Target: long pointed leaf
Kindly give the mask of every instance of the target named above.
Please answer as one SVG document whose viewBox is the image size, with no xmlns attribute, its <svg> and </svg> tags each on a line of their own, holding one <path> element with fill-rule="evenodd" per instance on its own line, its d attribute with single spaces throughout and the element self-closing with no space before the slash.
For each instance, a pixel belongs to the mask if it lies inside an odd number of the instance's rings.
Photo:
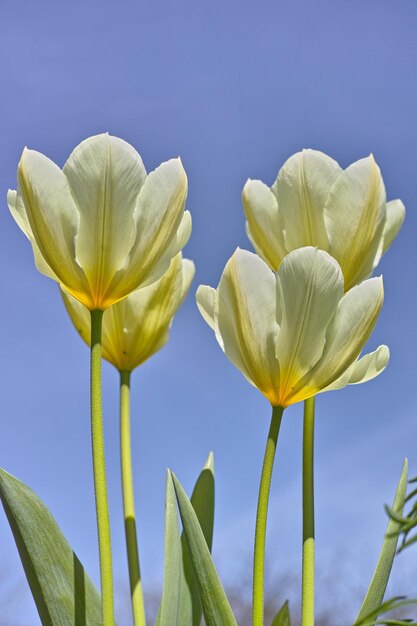
<svg viewBox="0 0 417 626">
<path fill-rule="evenodd" d="M 179 606 L 179 600 L 183 583 L 181 542 L 175 492 L 169 471 L 167 471 L 166 490 L 165 517 L 165 556 L 164 571 L 163 592 L 161 604 L 158 613 L 156 621 L 156 626 L 174 626 L 180 623 Z"/>
<path fill-rule="evenodd" d="M 166 523 L 164 581 L 162 599 L 155 626 L 199 626 L 202 615 L 202 609 L 198 589 L 184 532 L 180 539 L 175 491 L 170 475 L 167 479 L 166 504 Z M 208 546 L 211 550 L 213 533 L 214 517 L 214 460 L 211 452 L 205 465 L 196 482 L 191 499 L 191 503 L 195 511 Z"/>
<path fill-rule="evenodd" d="M 31 591 L 43 626 L 98 626 L 101 622 L 101 609 L 100 596 L 85 572 L 83 567 L 62 533 L 59 527 L 46 507 L 33 491 L 13 476 L 0 468 L 0 495 L 20 556 Z"/>
<path fill-rule="evenodd" d="M 364 601 L 353 626 L 358 626 L 366 620 L 367 616 L 374 613 L 382 605 L 385 592 L 395 555 L 398 538 L 399 523 L 391 517 L 388 525 L 384 541 L 375 571 Z M 408 463 L 406 458 L 404 463 L 397 489 L 392 509 L 395 515 L 402 516 L 406 495 Z"/>
<path fill-rule="evenodd" d="M 194 488 L 191 498 L 191 503 L 195 512 L 208 547 L 211 552 L 213 537 L 215 496 L 214 477 L 214 462 L 213 455 L 211 452 L 202 471 L 200 474 Z M 198 584 L 195 575 L 185 533 L 183 532 L 181 538 L 182 548 L 184 579 L 184 585 L 182 586 L 180 600 L 180 613 L 183 620 L 178 626 L 199 626 L 201 622 L 202 610 L 198 588 Z"/>
<path fill-rule="evenodd" d="M 288 600 L 287 600 L 276 615 L 273 620 L 271 626 L 291 626 L 291 623 Z"/>
<path fill-rule="evenodd" d="M 205 620 L 207 626 L 237 626 L 234 616 L 212 560 L 210 552 L 196 514 L 184 490 L 175 475 L 171 473 L 184 530 L 197 583 Z"/>
</svg>

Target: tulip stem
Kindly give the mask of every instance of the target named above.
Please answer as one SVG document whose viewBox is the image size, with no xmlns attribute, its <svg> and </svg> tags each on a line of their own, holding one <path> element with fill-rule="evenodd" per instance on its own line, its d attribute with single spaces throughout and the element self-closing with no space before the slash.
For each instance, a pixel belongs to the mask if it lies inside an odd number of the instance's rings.
<svg viewBox="0 0 417 626">
<path fill-rule="evenodd" d="M 314 626 L 314 580 L 315 540 L 314 517 L 314 431 L 315 409 L 315 398 L 311 397 L 305 401 L 304 406 L 303 451 L 303 537 L 302 560 L 302 626 Z"/>
<path fill-rule="evenodd" d="M 91 392 L 91 425 L 92 447 L 95 497 L 100 566 L 102 617 L 102 626 L 114 626 L 115 622 L 114 617 L 113 582 L 111 544 L 105 461 L 102 404 L 102 377 L 101 370 L 102 348 L 101 342 L 103 310 L 91 310 L 91 368 L 90 372 Z"/>
<path fill-rule="evenodd" d="M 263 464 L 258 498 L 258 502 L 256 520 L 253 569 L 253 591 L 252 622 L 253 626 L 263 626 L 264 620 L 264 584 L 265 562 L 265 547 L 268 505 L 272 473 L 278 436 L 284 408 L 277 406 L 273 408 Z"/>
<path fill-rule="evenodd" d="M 129 575 L 134 626 L 145 626 L 146 622 L 142 584 L 140 569 L 135 512 L 132 467 L 131 442 L 130 415 L 130 380 L 131 372 L 123 369 L 120 373 L 120 447 L 124 516 L 126 543 L 128 561 Z"/>
</svg>

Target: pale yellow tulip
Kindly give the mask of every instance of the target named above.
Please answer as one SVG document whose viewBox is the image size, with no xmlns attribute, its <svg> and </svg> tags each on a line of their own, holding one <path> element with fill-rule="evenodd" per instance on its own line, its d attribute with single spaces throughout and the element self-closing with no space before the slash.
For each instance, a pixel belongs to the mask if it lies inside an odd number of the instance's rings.
<svg viewBox="0 0 417 626">
<path fill-rule="evenodd" d="M 121 371 L 131 371 L 141 364 L 158 351 L 167 343 L 173 318 L 188 292 L 194 275 L 194 264 L 179 253 L 172 261 L 166 273 L 151 285 L 137 290 L 104 312 L 102 341 L 103 357 Z M 90 314 L 86 307 L 69 294 L 62 290 L 65 305 L 74 325 L 86 343 L 90 345 L 91 327 Z"/>
<path fill-rule="evenodd" d="M 380 171 L 372 155 L 354 163 L 344 170 L 332 159 L 323 153 L 313 150 L 304 150 L 289 158 L 282 167 L 272 188 L 257 180 L 248 180 L 243 191 L 243 202 L 246 218 L 247 233 L 257 252 L 275 272 L 288 252 L 304 246 L 316 246 L 329 252 L 339 263 L 343 271 L 346 291 L 371 275 L 373 270 L 398 233 L 405 216 L 404 204 L 398 199 L 387 203 L 385 189 Z"/>
<path fill-rule="evenodd" d="M 255 254 L 238 249 L 227 263 L 217 289 L 201 285 L 197 292 L 197 304 L 204 318 L 214 331 L 218 342 L 228 358 L 238 367 L 248 380 L 266 396 L 273 406 L 286 407 L 321 392 L 371 380 L 384 369 L 389 359 L 389 349 L 381 345 L 376 351 L 361 358 L 359 356 L 374 326 L 383 302 L 383 286 L 382 277 L 367 279 L 344 294 L 343 275 L 339 265 L 329 254 L 317 248 L 305 247 L 288 254 L 281 263 L 277 274 L 273 273 L 266 263 Z"/>
<path fill-rule="evenodd" d="M 100 309 L 104 310 L 139 287 L 149 284 L 160 277 L 167 269 L 171 260 L 187 242 L 191 231 L 191 219 L 188 211 L 184 212 L 187 189 L 187 178 L 179 158 L 164 163 L 148 175 L 138 153 L 125 141 L 107 134 L 101 134 L 87 139 L 77 146 L 62 169 L 41 153 L 25 149 L 18 167 L 18 189 L 8 193 L 9 207 L 14 218 L 31 242 L 36 265 L 39 271 L 52 278 L 90 310 Z"/>
</svg>

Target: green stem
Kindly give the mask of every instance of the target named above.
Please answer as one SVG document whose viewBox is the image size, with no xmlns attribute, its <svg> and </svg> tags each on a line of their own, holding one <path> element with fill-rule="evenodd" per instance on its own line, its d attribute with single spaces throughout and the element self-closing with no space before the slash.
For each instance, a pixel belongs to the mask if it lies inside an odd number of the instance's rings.
<svg viewBox="0 0 417 626">
<path fill-rule="evenodd" d="M 303 456 L 303 538 L 302 561 L 302 626 L 314 626 L 314 566 L 315 540 L 314 517 L 314 430 L 315 408 L 315 398 L 313 397 L 306 400 L 304 404 Z"/>
<path fill-rule="evenodd" d="M 112 558 L 106 476 L 103 426 L 102 407 L 102 391 L 101 368 L 102 348 L 101 343 L 103 311 L 94 309 L 91 313 L 91 368 L 90 372 L 91 390 L 91 424 L 92 446 L 94 480 L 96 511 L 100 564 L 100 569 L 102 604 L 102 626 L 114 626 L 114 610 L 113 587 Z"/>
<path fill-rule="evenodd" d="M 134 620 L 134 626 L 145 626 L 146 622 L 140 569 L 135 515 L 133 481 L 131 447 L 130 416 L 130 371 L 125 370 L 120 372 L 120 447 L 124 514 L 126 542 L 133 616 Z"/>
<path fill-rule="evenodd" d="M 263 626 L 264 620 L 264 581 L 265 559 L 265 548 L 267 517 L 269 497 L 272 473 L 277 442 L 283 411 L 283 407 L 277 406 L 273 408 L 271 421 L 262 470 L 259 492 L 256 520 L 253 573 L 253 593 L 252 622 L 253 626 Z"/>
</svg>

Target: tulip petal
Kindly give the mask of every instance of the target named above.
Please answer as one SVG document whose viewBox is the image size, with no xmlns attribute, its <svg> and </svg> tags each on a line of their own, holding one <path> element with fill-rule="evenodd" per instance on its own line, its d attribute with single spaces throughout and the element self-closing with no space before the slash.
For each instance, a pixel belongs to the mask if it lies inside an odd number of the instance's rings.
<svg viewBox="0 0 417 626">
<path fill-rule="evenodd" d="M 47 263 L 40 251 L 31 229 L 27 216 L 23 201 L 20 195 L 14 190 L 8 190 L 7 199 L 10 212 L 18 225 L 25 234 L 31 243 L 36 267 L 38 271 L 58 282 L 60 281 Z"/>
<path fill-rule="evenodd" d="M 168 269 L 173 258 L 181 251 L 188 241 L 190 237 L 192 228 L 192 221 L 190 211 L 185 211 L 177 231 L 174 236 L 170 244 L 166 248 L 159 260 L 153 268 L 147 275 L 146 279 L 142 284 L 143 287 L 150 285 L 160 278 Z"/>
<path fill-rule="evenodd" d="M 136 290 L 125 299 L 110 309 L 108 314 L 117 312 L 119 317 L 117 324 L 121 329 L 124 322 L 123 345 L 122 353 L 119 357 L 123 368 L 131 370 L 138 366 L 163 347 L 169 339 L 169 330 L 174 315 L 181 301 L 182 269 L 180 258 L 174 258 L 169 269 L 160 280 L 147 287 Z"/>
<path fill-rule="evenodd" d="M 41 254 L 55 275 L 63 285 L 76 295 L 81 284 L 87 286 L 84 274 L 75 260 L 75 242 L 78 230 L 79 214 L 73 199 L 65 176 L 59 168 L 50 160 L 40 153 L 32 150 L 24 149 L 18 168 L 18 193 L 23 198 L 28 224 Z"/>
<path fill-rule="evenodd" d="M 397 235 L 405 219 L 405 209 L 404 205 L 400 199 L 396 199 L 386 203 L 386 219 L 383 232 L 382 254 L 384 254 L 390 246 Z"/>
<path fill-rule="evenodd" d="M 121 301 L 112 306 L 104 312 L 102 345 L 103 349 L 103 357 L 120 370 L 127 370 L 131 371 L 163 347 L 169 339 L 169 331 L 174 316 L 186 296 L 194 274 L 194 264 L 187 259 L 183 260 L 180 253 L 172 261 L 169 269 L 163 277 L 149 287 L 138 289 Z M 74 325 L 86 343 L 90 344 L 91 321 L 89 310 L 69 294 L 62 290 L 65 305 Z"/>
<path fill-rule="evenodd" d="M 164 163 L 148 175 L 139 195 L 135 216 L 137 227 L 137 236 L 124 270 L 119 271 L 114 277 L 108 289 L 114 299 L 121 299 L 132 291 L 148 282 L 149 277 L 163 256 L 165 265 L 158 271 L 159 276 L 169 264 L 165 254 L 173 240 L 177 242 L 175 247 L 169 251 L 173 256 L 178 252 L 177 248 L 190 234 L 189 216 L 185 217 L 184 208 L 187 192 L 187 178 L 179 157 Z M 177 232 L 184 218 L 184 230 L 181 235 L 182 240 L 176 241 Z"/>
<path fill-rule="evenodd" d="M 215 310 L 217 293 L 216 289 L 206 285 L 200 285 L 197 290 L 196 295 L 196 300 L 198 308 L 203 318 L 210 327 L 214 330 L 215 326 L 214 318 L 215 314 Z"/>
<path fill-rule="evenodd" d="M 387 346 L 381 345 L 373 352 L 367 354 L 353 363 L 337 380 L 321 391 L 321 392 L 334 390 L 342 388 L 349 384 L 358 384 L 366 382 L 378 376 L 387 366 L 389 359 L 389 350 Z"/>
<path fill-rule="evenodd" d="M 278 202 L 278 209 L 282 217 L 285 233 L 285 242 L 287 250 L 293 250 L 305 246 L 317 246 L 325 250 L 328 250 L 328 241 L 323 216 L 323 211 L 329 188 L 331 187 L 342 171 L 337 162 L 320 151 L 312 150 L 304 150 L 290 157 L 283 165 L 272 188 Z"/>
<path fill-rule="evenodd" d="M 377 255 L 384 225 L 385 205 L 386 200 L 384 184 L 378 167 L 372 155 L 352 164 L 337 178 L 329 193 L 324 210 L 324 218 L 330 244 L 329 252 L 334 256 L 341 266 L 344 274 L 346 291 L 371 274 L 373 268 L 374 260 Z"/>
<path fill-rule="evenodd" d="M 318 391 L 327 387 L 341 376 L 346 369 L 355 361 L 363 348 L 372 331 L 383 303 L 383 286 L 382 277 L 369 279 L 354 287 L 344 295 L 339 304 L 337 311 L 326 332 L 326 341 L 322 357 L 318 362 L 309 375 L 309 384 Z M 295 392 L 301 388 L 304 381 L 300 381 Z"/>
<path fill-rule="evenodd" d="M 10 212 L 18 225 L 30 241 L 34 240 L 33 239 L 33 234 L 27 216 L 25 207 L 22 199 L 20 194 L 18 194 L 16 190 L 9 189 L 7 195 L 7 200 Z"/>
<path fill-rule="evenodd" d="M 281 215 L 278 210 L 277 200 L 269 187 L 260 181 L 249 179 L 245 185 L 242 196 L 243 203 L 246 220 L 246 231 L 248 236 L 258 255 L 275 271 L 276 271 L 287 252 L 284 245 L 283 227 Z"/>
<path fill-rule="evenodd" d="M 334 314 L 343 295 L 343 276 L 338 264 L 329 254 L 316 248 L 306 247 L 289 253 L 282 263 L 277 275 L 277 299 L 282 311 L 282 316 L 276 346 L 276 354 L 280 367 L 280 383 L 281 395 L 280 404 L 284 406 L 294 386 L 317 363 L 323 352 L 327 327 Z"/>
<path fill-rule="evenodd" d="M 147 176 L 140 155 L 125 141 L 107 134 L 102 134 L 86 139 L 77 146 L 68 159 L 63 169 L 80 214 L 80 227 L 76 245 L 77 259 L 87 274 L 97 305 L 101 305 L 101 295 L 118 269 L 123 266 L 127 256 L 131 249 L 136 235 L 136 224 L 133 216 L 139 193 Z"/>
<path fill-rule="evenodd" d="M 275 276 L 268 266 L 256 255 L 238 248 L 226 265 L 218 287 L 218 303 L 215 310 L 215 330 L 221 337 L 225 354 L 241 371 L 251 383 L 255 385 L 272 403 L 276 404 L 276 390 L 279 378 L 279 366 L 275 354 L 276 336 L 279 330 L 276 318 Z"/>
<path fill-rule="evenodd" d="M 195 275 L 195 265 L 192 260 L 186 259 L 182 259 L 181 268 L 182 266 L 182 280 L 181 285 L 180 296 L 179 301 L 181 305 L 185 299 L 189 291 L 192 282 Z"/>
</svg>

